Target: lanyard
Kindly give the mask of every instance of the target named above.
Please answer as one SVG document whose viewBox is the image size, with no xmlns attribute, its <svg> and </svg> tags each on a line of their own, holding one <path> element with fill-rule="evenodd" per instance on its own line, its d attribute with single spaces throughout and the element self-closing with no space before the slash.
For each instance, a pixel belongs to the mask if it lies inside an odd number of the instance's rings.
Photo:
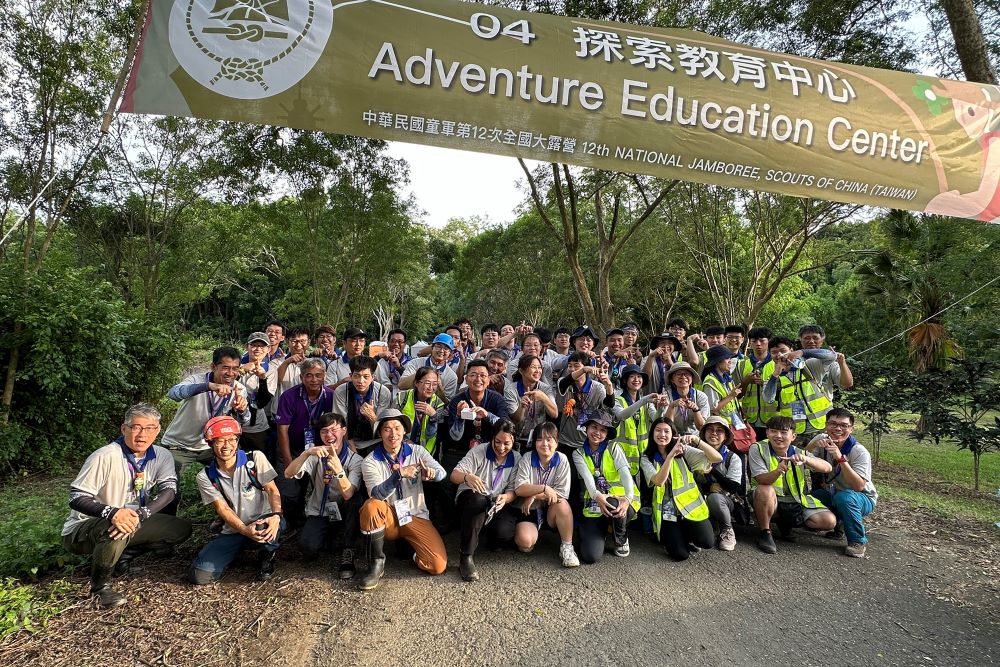
<svg viewBox="0 0 1000 667">
<path fill-rule="evenodd" d="M 385 457 L 389 465 L 390 473 L 391 475 L 393 466 L 398 466 L 397 473 L 397 479 L 395 483 L 397 495 L 397 500 L 403 500 L 403 494 L 401 470 L 405 465 L 405 443 L 401 447 L 398 457 L 394 460 L 388 453 L 386 450 Z"/>
<path fill-rule="evenodd" d="M 327 501 L 329 496 L 330 486 L 334 478 L 332 473 L 332 469 L 324 459 L 323 463 L 324 469 L 323 479 L 324 483 L 324 489 L 320 506 L 320 516 L 325 515 Z M 349 451 L 342 444 L 342 452 L 338 455 L 341 460 L 341 464 L 346 474 L 346 468 L 345 464 Z"/>
<path fill-rule="evenodd" d="M 214 417 L 218 416 L 222 413 L 223 409 L 228 402 L 232 395 L 232 394 L 225 396 L 219 396 L 210 391 L 206 393 L 206 399 L 208 403 L 208 407 L 210 412 L 210 417 Z M 206 383 L 211 381 L 211 373 L 206 374 Z"/>
<path fill-rule="evenodd" d="M 310 427 L 314 426 L 320 414 L 322 400 L 323 398 L 323 390 L 321 390 L 320 395 L 314 403 L 310 403 L 304 388 L 302 392 L 303 401 L 306 407 L 309 421 L 309 425 Z"/>
<path fill-rule="evenodd" d="M 126 456 L 126 463 L 131 476 L 131 487 L 134 492 L 138 492 L 140 504 L 143 508 L 146 504 L 146 477 L 144 469 L 151 459 L 145 458 L 141 461 L 136 461 L 135 463 Z"/>
</svg>

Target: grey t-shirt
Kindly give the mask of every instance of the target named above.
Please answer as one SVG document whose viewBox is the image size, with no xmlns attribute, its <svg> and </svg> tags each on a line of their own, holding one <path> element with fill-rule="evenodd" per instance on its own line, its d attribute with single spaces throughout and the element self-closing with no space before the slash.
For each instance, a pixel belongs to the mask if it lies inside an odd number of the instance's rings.
<svg viewBox="0 0 1000 667">
<path fill-rule="evenodd" d="M 518 432 L 518 438 L 523 439 L 527 438 L 532 429 L 545 422 L 548 417 L 542 402 L 536 399 L 525 410 Z M 513 415 L 520 406 L 521 395 L 518 390 L 517 381 L 509 381 L 505 388 L 504 397 L 509 415 Z M 552 387 L 540 380 L 535 389 L 542 392 L 554 402 L 557 402 Z"/>
<path fill-rule="evenodd" d="M 866 483 L 862 492 L 874 502 L 877 502 L 878 494 L 871 480 L 872 476 L 872 465 L 870 453 L 862 444 L 856 441 L 847 456 L 848 464 Z M 825 449 L 818 449 L 815 454 L 833 465 L 833 472 L 822 475 L 825 482 L 832 485 L 837 491 L 853 490 L 848 484 L 841 473 L 840 465 L 828 455 Z M 809 446 L 823 439 L 823 433 L 810 441 Z"/>
<path fill-rule="evenodd" d="M 695 417 L 695 411 L 686 409 L 677 408 L 673 410 L 672 420 L 680 435 L 697 435 L 699 431 Z M 694 400 L 698 407 L 697 413 L 701 415 L 703 419 L 707 419 L 711 414 L 711 407 L 708 398 L 704 392 L 695 389 L 693 390 Z M 671 416 L 669 408 L 664 411 L 664 415 Z M 669 394 L 673 399 L 673 393 Z"/>
<path fill-rule="evenodd" d="M 620 482 L 624 489 L 625 496 L 631 502 L 635 497 L 635 490 L 628 461 L 619 443 L 610 443 L 607 448 L 605 454 L 610 454 L 620 478 Z M 590 455 L 586 445 L 573 452 L 572 457 L 574 466 L 590 498 L 596 498 L 598 491 L 594 474 L 589 469 L 584 458 Z M 602 463 L 600 460 L 594 470 L 599 470 Z"/>
<path fill-rule="evenodd" d="M 252 418 L 253 422 L 243 426 L 242 431 L 246 433 L 258 433 L 267 431 L 269 427 L 268 414 L 271 409 L 271 405 L 277 400 L 274 396 L 277 390 L 277 371 L 278 363 L 270 363 L 263 379 L 259 378 L 255 373 L 242 373 L 240 380 L 248 390 L 248 400 L 251 400 L 251 405 L 256 407 L 256 395 L 261 384 L 265 384 L 272 395 L 271 401 L 265 408 L 256 410 Z"/>
<path fill-rule="evenodd" d="M 351 404 L 349 392 L 350 381 L 338 386 L 334 393 L 331 411 L 340 415 L 347 421 L 349 412 L 355 409 Z M 390 407 L 392 396 L 391 388 L 374 381 L 371 386 L 372 400 L 376 417 Z M 379 442 L 378 437 L 361 441 L 355 441 L 354 445 L 359 449 L 366 449 Z M 364 416 L 359 419 L 365 420 Z"/>
<path fill-rule="evenodd" d="M 705 454 L 700 448 L 686 445 L 684 449 L 683 459 L 691 473 L 704 473 L 710 470 L 711 466 Z M 644 455 L 640 458 L 640 466 L 645 480 L 651 480 L 659 469 L 660 465 L 650 461 L 648 457 Z M 664 507 L 673 506 L 673 498 L 669 490 L 672 482 L 668 476 L 664 483 L 665 491 L 662 504 Z M 734 458 L 739 459 L 734 454 Z"/>
<path fill-rule="evenodd" d="M 202 451 L 208 450 L 209 446 L 203 438 L 203 430 L 206 423 L 214 414 L 227 414 L 234 398 L 232 393 L 221 402 L 221 408 L 213 408 L 219 397 L 213 392 L 207 391 L 195 395 L 181 401 L 176 413 L 161 438 L 161 444 L 166 447 Z M 185 385 L 206 383 L 211 374 L 199 373 L 186 377 L 180 384 Z M 246 387 L 237 380 L 234 384 L 244 397 L 248 395 Z"/>
<path fill-rule="evenodd" d="M 311 456 L 293 478 L 300 479 L 307 474 L 312 481 L 311 492 L 306 500 L 305 515 L 310 516 L 316 516 L 327 515 L 323 508 L 325 457 Z M 343 468 L 348 480 L 356 492 L 361 484 L 363 458 L 349 449 L 342 463 Z M 327 502 L 334 502 L 342 500 L 342 495 L 339 482 L 335 478 L 330 481 Z"/>
<path fill-rule="evenodd" d="M 209 505 L 218 500 L 227 501 L 243 524 L 249 524 L 261 516 L 272 512 L 267 494 L 253 484 L 245 465 L 237 465 L 231 476 L 219 469 L 218 488 L 209 480 L 207 467 L 198 473 L 197 483 L 203 504 Z M 277 474 L 262 452 L 254 451 L 247 454 L 253 461 L 258 480 L 262 486 L 276 479 Z M 223 525 L 222 534 L 231 534 L 237 532 L 227 524 Z"/>
<path fill-rule="evenodd" d="M 491 443 L 483 443 L 471 449 L 456 466 L 456 470 L 475 475 L 481 478 L 490 490 L 493 496 L 514 491 L 515 471 L 521 456 L 517 452 L 511 451 L 503 462 L 498 463 L 495 458 Z M 457 487 L 456 496 L 469 488 L 464 482 Z M 497 479 L 498 470 L 502 471 Z"/>
<path fill-rule="evenodd" d="M 384 500 L 391 506 L 398 500 L 405 500 L 413 517 L 429 519 L 429 512 L 426 503 L 423 478 L 419 475 L 413 479 L 400 479 L 399 484 Z M 390 462 L 382 455 L 382 446 L 378 446 L 364 459 L 362 468 L 364 482 L 371 495 L 372 490 L 390 478 L 393 473 Z M 439 463 L 421 445 L 405 445 L 410 453 L 404 457 L 404 452 L 400 451 L 400 466 L 406 466 L 421 462 L 424 467 L 435 470 L 437 480 L 443 479 L 446 473 Z"/>
<path fill-rule="evenodd" d="M 580 447 L 584 443 L 585 435 L 580 423 L 581 414 L 589 415 L 601 410 L 606 394 L 604 385 L 588 377 L 581 392 L 583 399 L 583 406 L 574 404 L 571 414 L 565 414 L 568 401 L 575 398 L 576 393 L 571 387 L 567 387 L 565 393 L 557 393 L 557 406 L 559 414 L 559 443 L 574 448 Z"/>
<path fill-rule="evenodd" d="M 570 463 L 567 457 L 559 452 L 555 452 L 547 468 L 542 468 L 536 451 L 522 456 L 516 469 L 514 484 L 515 490 L 524 485 L 546 485 L 552 488 L 560 498 L 568 499 L 570 490 Z"/>
<path fill-rule="evenodd" d="M 113 442 L 94 451 L 86 460 L 70 487 L 70 499 L 79 496 L 91 496 L 98 502 L 118 509 L 129 505 L 140 507 L 140 493 L 135 489 L 134 478 L 119 442 Z M 161 490 L 169 488 L 178 489 L 173 457 L 167 449 L 153 444 L 154 458 L 144 465 L 145 476 L 144 489 L 148 495 L 156 486 Z M 68 535 L 80 524 L 92 518 L 75 510 L 71 510 L 60 535 Z"/>
</svg>

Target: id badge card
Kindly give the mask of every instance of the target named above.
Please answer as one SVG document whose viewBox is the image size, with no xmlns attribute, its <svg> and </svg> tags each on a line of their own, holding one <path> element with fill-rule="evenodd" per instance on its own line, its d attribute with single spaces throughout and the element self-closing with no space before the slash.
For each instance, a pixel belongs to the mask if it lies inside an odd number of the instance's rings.
<svg viewBox="0 0 1000 667">
<path fill-rule="evenodd" d="M 603 514 L 596 500 L 591 500 L 588 502 L 587 509 L 590 511 L 598 515 Z"/>
<path fill-rule="evenodd" d="M 793 420 L 806 420 L 805 407 L 803 401 L 794 401 L 791 406 L 792 408 L 792 414 Z"/>
<path fill-rule="evenodd" d="M 304 449 L 307 450 L 312 448 L 315 444 L 314 433 L 312 427 L 304 429 Z"/>
<path fill-rule="evenodd" d="M 327 501 L 325 508 L 324 513 L 330 522 L 342 521 L 342 516 L 340 512 L 339 507 L 336 501 Z"/>
<path fill-rule="evenodd" d="M 664 500 L 661 506 L 661 517 L 663 521 L 677 522 L 678 518 L 675 505 L 672 500 Z"/>
<path fill-rule="evenodd" d="M 735 430 L 741 430 L 745 427 L 745 423 L 742 418 L 738 411 L 733 411 L 730 415 L 732 421 L 732 425 Z"/>
<path fill-rule="evenodd" d="M 405 499 L 401 499 L 394 502 L 397 518 L 397 524 L 400 526 L 404 526 L 412 522 L 412 515 L 408 503 Z"/>
</svg>

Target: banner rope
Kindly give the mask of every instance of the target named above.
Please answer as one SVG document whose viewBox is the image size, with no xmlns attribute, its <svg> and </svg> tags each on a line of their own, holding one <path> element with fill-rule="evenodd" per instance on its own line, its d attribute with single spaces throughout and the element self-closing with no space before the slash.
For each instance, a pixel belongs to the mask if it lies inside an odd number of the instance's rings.
<svg viewBox="0 0 1000 667">
<path fill-rule="evenodd" d="M 984 289 L 993 283 L 1000 280 L 1000 274 L 978 288 L 961 298 L 952 303 L 930 316 L 899 333 L 876 344 L 856 354 L 849 356 L 852 360 L 893 340 L 900 338 L 913 329 L 937 317 L 958 304 Z"/>
<path fill-rule="evenodd" d="M 107 133 L 116 114 L 116 108 L 120 99 L 125 83 L 134 63 L 135 56 L 148 13 L 150 9 L 152 0 L 146 0 L 142 10 L 137 17 L 134 32 L 125 59 L 114 88 L 107 108 L 104 114 L 101 127 L 101 134 Z"/>
</svg>

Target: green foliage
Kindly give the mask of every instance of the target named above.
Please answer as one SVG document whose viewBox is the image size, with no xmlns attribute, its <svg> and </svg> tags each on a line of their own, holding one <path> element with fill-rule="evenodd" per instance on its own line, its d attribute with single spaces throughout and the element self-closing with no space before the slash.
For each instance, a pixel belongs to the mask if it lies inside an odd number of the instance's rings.
<svg viewBox="0 0 1000 667">
<path fill-rule="evenodd" d="M 177 337 L 170 326 L 151 322 L 129 312 L 109 284 L 96 279 L 92 270 L 42 268 L 38 273 L 24 274 L 11 264 L 0 264 L 0 327 L 9 333 L 0 343 L 0 360 L 8 361 L 12 345 L 19 350 L 18 369 L 10 414 L 11 424 L 0 431 L 0 462 L 9 468 L 28 471 L 65 468 L 114 436 L 125 408 L 140 400 L 155 400 L 176 377 L 182 360 L 177 357 Z"/>
<path fill-rule="evenodd" d="M 54 580 L 43 588 L 18 583 L 16 579 L 8 578 L 0 582 L 0 642 L 6 637 L 22 631 L 33 633 L 43 630 L 51 619 L 72 605 L 78 586 L 61 579 Z"/>
<path fill-rule="evenodd" d="M 69 512 L 68 488 L 72 478 L 47 476 L 37 479 L 33 475 L 6 485 L 0 493 L 0 572 L 0 577 L 35 578 L 47 572 L 63 569 L 69 569 L 83 562 L 82 558 L 68 553 L 63 549 L 60 535 L 62 526 Z"/>
<path fill-rule="evenodd" d="M 893 431 L 891 419 L 892 414 L 909 406 L 903 384 L 911 377 L 907 370 L 901 371 L 896 365 L 874 362 L 872 363 L 855 363 L 851 366 L 855 384 L 851 391 L 843 392 L 841 396 L 846 407 L 862 418 L 865 424 L 864 430 L 872 436 L 874 461 L 879 462 L 881 455 L 881 445 L 883 436 Z"/>
</svg>

